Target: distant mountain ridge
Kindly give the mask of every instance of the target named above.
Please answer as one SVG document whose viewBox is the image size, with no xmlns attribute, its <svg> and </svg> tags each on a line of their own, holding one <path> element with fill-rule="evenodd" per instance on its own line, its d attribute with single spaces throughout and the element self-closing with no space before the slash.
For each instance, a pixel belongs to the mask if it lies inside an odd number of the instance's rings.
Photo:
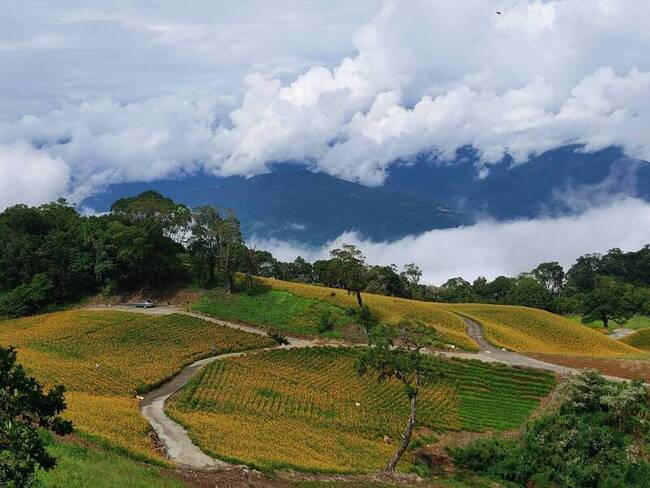
<svg viewBox="0 0 650 488">
<path fill-rule="evenodd" d="M 152 189 L 190 206 L 215 205 L 234 209 L 241 221 L 244 235 L 295 241 L 316 246 L 336 238 L 345 231 L 355 231 L 375 241 L 388 241 L 434 229 L 450 228 L 473 223 L 476 218 L 487 215 L 500 220 L 574 213 L 597 200 L 616 194 L 630 195 L 650 201 L 650 163 L 628 159 L 618 147 L 592 153 L 581 152 L 578 146 L 567 146 L 541 155 L 514 167 L 510 158 L 489 167 L 489 175 L 479 179 L 476 167 L 478 155 L 470 148 L 461 149 L 455 162 L 440 162 L 425 155 L 408 164 L 392 166 L 384 186 L 372 188 L 342 180 L 323 173 L 315 173 L 296 165 L 280 164 L 274 167 L 273 172 L 246 179 L 242 177 L 219 177 L 202 174 L 148 183 L 128 183 L 112 185 L 104 192 L 88 199 L 82 203 L 98 211 L 106 211 L 115 199 Z"/>
</svg>

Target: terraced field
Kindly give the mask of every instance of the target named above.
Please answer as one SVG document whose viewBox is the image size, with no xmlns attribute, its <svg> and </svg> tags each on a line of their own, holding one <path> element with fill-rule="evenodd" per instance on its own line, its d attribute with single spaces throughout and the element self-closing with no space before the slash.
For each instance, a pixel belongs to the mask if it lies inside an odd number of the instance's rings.
<svg viewBox="0 0 650 488">
<path fill-rule="evenodd" d="M 465 334 L 466 324 L 457 316 L 434 303 L 424 302 L 364 293 L 363 300 L 378 318 L 390 322 L 397 322 L 404 318 L 413 318 L 418 319 L 435 328 L 441 341 L 453 344 L 463 349 L 473 351 L 478 349 L 475 343 Z M 274 289 L 287 291 L 296 295 L 321 301 L 345 308 L 357 308 L 356 296 L 349 295 L 343 290 L 292 282 L 270 279 L 262 279 L 265 283 Z"/>
<path fill-rule="evenodd" d="M 340 472 L 370 471 L 381 468 L 395 447 L 382 442 L 385 435 L 399 440 L 408 411 L 408 405 L 401 385 L 393 382 L 379 384 L 371 378 L 359 378 L 355 372 L 356 353 L 353 349 L 311 348 L 298 350 L 279 350 L 217 361 L 202 371 L 168 407 L 168 413 L 189 429 L 190 436 L 204 450 L 219 458 L 244 462 L 264 469 L 290 467 L 305 470 Z M 426 387 L 421 395 L 419 422 L 438 431 L 479 431 L 508 429 L 520 425 L 554 385 L 554 378 L 546 372 L 514 369 L 470 361 L 432 359 L 443 374 L 443 379 Z"/>
<path fill-rule="evenodd" d="M 420 319 L 437 330 L 441 339 L 467 350 L 477 350 L 476 344 L 465 334 L 466 326 L 457 314 L 466 315 L 483 325 L 486 338 L 495 345 L 517 352 L 554 353 L 599 356 L 613 356 L 638 355 L 640 351 L 628 345 L 612 339 L 595 330 L 555 314 L 532 308 L 501 305 L 469 304 L 449 304 L 425 302 L 368 294 L 363 294 L 364 301 L 380 319 L 394 323 L 407 316 Z M 270 279 L 265 279 L 266 283 L 274 289 L 285 290 L 297 295 L 324 301 L 343 307 L 356 307 L 356 298 L 342 290 Z"/>
<path fill-rule="evenodd" d="M 620 342 L 624 343 L 635 348 L 645 351 L 650 351 L 650 328 L 646 328 L 638 331 L 623 338 Z"/>
<path fill-rule="evenodd" d="M 500 305 L 456 304 L 441 304 L 440 306 L 472 318 L 483 326 L 485 336 L 492 344 L 518 352 L 569 354 L 591 356 L 619 356 L 639 354 L 638 350 L 628 345 L 612 339 L 595 330 L 560 316 L 541 310 L 523 307 Z"/>
<path fill-rule="evenodd" d="M 135 393 L 170 378 L 184 365 L 208 354 L 214 345 L 222 353 L 269 346 L 272 342 L 264 337 L 250 334 L 183 315 L 150 316 L 134 313 L 73 310 L 0 322 L 0 345 L 17 347 L 19 361 L 39 380 L 47 385 L 64 384 L 67 389 L 66 398 L 68 405 L 66 416 L 74 421 L 76 428 L 92 438 L 124 450 L 137 457 L 157 460 L 161 459 L 149 438 L 150 427 L 140 414 Z"/>
</svg>

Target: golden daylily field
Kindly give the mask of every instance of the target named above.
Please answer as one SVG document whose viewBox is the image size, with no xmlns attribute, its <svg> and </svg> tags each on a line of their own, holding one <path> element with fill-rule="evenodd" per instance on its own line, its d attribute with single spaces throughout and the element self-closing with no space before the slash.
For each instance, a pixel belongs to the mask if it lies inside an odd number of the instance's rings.
<svg viewBox="0 0 650 488">
<path fill-rule="evenodd" d="M 202 371 L 167 408 L 171 416 L 188 428 L 190 435 L 200 447 L 219 458 L 239 461 L 265 469 L 281 467 L 332 472 L 361 472 L 381 469 L 394 447 L 383 442 L 384 436 L 399 440 L 409 408 L 402 384 L 395 382 L 378 383 L 371 377 L 357 377 L 355 367 L 357 350 L 342 348 L 309 348 L 296 350 L 277 350 L 217 361 Z M 419 399 L 419 423 L 437 431 L 478 431 L 507 429 L 519 426 L 554 385 L 553 376 L 546 372 L 516 369 L 470 361 L 433 360 L 443 377 L 426 386 Z"/>
<path fill-rule="evenodd" d="M 381 384 L 355 375 L 355 350 L 343 348 L 311 348 L 298 350 L 279 350 L 220 360 L 203 370 L 168 407 L 171 415 L 188 428 L 191 436 L 204 450 L 220 458 L 243 462 L 265 469 L 288 467 L 311 471 L 364 472 L 379 469 L 395 446 L 383 442 L 384 436 L 398 439 L 408 409 L 401 385 L 390 383 Z M 17 347 L 19 361 L 46 386 L 65 384 L 68 407 L 66 413 L 80 433 L 142 459 L 164 463 L 164 458 L 154 447 L 149 426 L 140 413 L 137 395 L 175 375 L 183 366 L 209 354 L 214 346 L 221 353 L 267 348 L 276 344 L 265 336 L 251 334 L 183 314 L 153 315 L 119 311 L 77 309 L 0 322 L 0 345 Z M 606 357 L 624 357 L 642 354 L 643 340 L 632 336 L 624 342 L 615 341 L 585 326 L 544 311 L 520 307 L 485 305 L 428 303 L 364 293 L 364 301 L 379 319 L 393 324 L 405 318 L 417 319 L 435 329 L 439 340 L 470 351 L 478 348 L 467 335 L 463 315 L 482 324 L 486 337 L 495 344 L 515 351 Z M 545 372 L 516 369 L 470 361 L 439 361 L 444 380 L 428 385 L 422 395 L 420 423 L 435 431 L 481 431 L 510 429 L 521 425 L 555 383 L 551 374 Z M 356 299 L 342 290 L 274 280 L 263 280 L 272 288 L 342 308 L 355 307 Z"/>
<path fill-rule="evenodd" d="M 624 343 L 612 339 L 590 328 L 555 314 L 533 308 L 498 305 L 472 304 L 447 304 L 417 301 L 371 294 L 363 294 L 364 301 L 379 319 L 390 322 L 396 322 L 404 318 L 416 318 L 436 329 L 441 340 L 467 350 L 476 350 L 477 346 L 465 333 L 466 326 L 458 314 L 474 319 L 483 326 L 486 338 L 495 345 L 519 352 L 552 353 L 597 356 L 620 356 L 640 354 L 639 350 Z M 265 278 L 265 283 L 275 289 L 286 290 L 296 295 L 326 301 L 342 307 L 354 307 L 357 299 L 343 290 Z"/>
<path fill-rule="evenodd" d="M 73 421 L 77 429 L 85 434 L 142 458 L 161 460 L 149 436 L 150 427 L 140 413 L 135 393 L 170 378 L 185 365 L 209 354 L 214 344 L 221 353 L 264 347 L 274 344 L 269 339 L 180 314 L 157 316 L 111 311 L 71 310 L 0 322 L 0 345 L 17 347 L 19 360 L 31 374 L 46 385 L 64 384 L 67 390 L 66 397 L 68 408 L 65 415 Z"/>
</svg>

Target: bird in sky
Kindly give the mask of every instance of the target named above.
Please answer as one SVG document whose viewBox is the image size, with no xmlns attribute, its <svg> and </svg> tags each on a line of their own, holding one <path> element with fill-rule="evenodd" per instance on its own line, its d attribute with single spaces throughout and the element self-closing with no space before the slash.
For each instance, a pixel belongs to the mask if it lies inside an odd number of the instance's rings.
<svg viewBox="0 0 650 488">
<path fill-rule="evenodd" d="M 496 11 L 497 16 L 498 15 L 502 15 L 502 12 L 500 11 Z"/>
</svg>

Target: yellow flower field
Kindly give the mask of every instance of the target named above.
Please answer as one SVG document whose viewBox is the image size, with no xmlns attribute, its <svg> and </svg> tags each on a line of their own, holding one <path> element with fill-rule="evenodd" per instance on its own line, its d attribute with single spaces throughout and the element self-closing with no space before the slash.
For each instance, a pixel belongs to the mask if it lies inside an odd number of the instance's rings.
<svg viewBox="0 0 650 488">
<path fill-rule="evenodd" d="M 465 333 L 466 326 L 459 317 L 433 303 L 410 300 L 401 298 L 363 293 L 363 301 L 379 319 L 389 322 L 397 322 L 405 318 L 419 319 L 436 330 L 441 341 L 453 344 L 463 349 L 473 351 L 478 349 L 476 344 Z M 356 297 L 343 290 L 300 283 L 283 281 L 274 279 L 260 278 L 268 285 L 275 289 L 287 291 L 296 295 L 327 302 L 340 307 L 357 307 Z"/>
<path fill-rule="evenodd" d="M 79 430 L 140 457 L 151 459 L 160 459 L 148 437 L 149 427 L 139 411 L 136 392 L 159 383 L 172 376 L 185 365 L 208 354 L 214 345 L 222 353 L 270 346 L 272 342 L 268 339 L 183 315 L 150 316 L 136 313 L 71 310 L 0 322 L 0 344 L 18 349 L 18 359 L 30 373 L 46 385 L 64 384 L 67 390 L 66 397 L 68 408 L 65 414 Z"/>
<path fill-rule="evenodd" d="M 639 354 L 640 351 L 628 345 L 612 339 L 593 329 L 560 316 L 541 310 L 523 307 L 501 305 L 467 304 L 446 304 L 441 306 L 474 319 L 483 326 L 486 338 L 495 345 L 519 352 L 551 353 L 596 356 L 619 356 Z"/>
<path fill-rule="evenodd" d="M 265 469 L 288 467 L 296 469 L 332 472 L 364 472 L 380 469 L 388 459 L 401 435 L 409 409 L 402 385 L 396 382 L 377 383 L 372 377 L 357 377 L 355 367 L 357 350 L 337 348 L 310 348 L 297 350 L 278 350 L 217 361 L 198 374 L 168 407 L 168 414 L 187 427 L 192 439 L 205 450 L 218 458 L 246 463 Z M 477 431 L 506 429 L 520 425 L 555 383 L 552 375 L 544 372 L 519 370 L 469 361 L 436 361 L 443 379 L 424 387 L 419 400 L 419 423 L 438 431 Z M 388 436 L 394 441 L 387 446 L 383 436 Z"/>
<path fill-rule="evenodd" d="M 435 328 L 442 340 L 467 350 L 477 350 L 477 345 L 466 335 L 466 325 L 457 314 L 461 314 L 474 319 L 484 327 L 486 338 L 495 345 L 519 352 L 554 353 L 600 356 L 619 356 L 639 354 L 639 350 L 603 335 L 590 328 L 555 314 L 532 308 L 501 305 L 477 304 L 448 304 L 411 300 L 363 293 L 364 301 L 378 318 L 392 323 L 408 317 L 416 318 Z M 356 307 L 356 298 L 343 290 L 265 278 L 265 283 L 275 289 L 286 290 L 296 295 L 326 301 L 342 307 Z"/>
</svg>

